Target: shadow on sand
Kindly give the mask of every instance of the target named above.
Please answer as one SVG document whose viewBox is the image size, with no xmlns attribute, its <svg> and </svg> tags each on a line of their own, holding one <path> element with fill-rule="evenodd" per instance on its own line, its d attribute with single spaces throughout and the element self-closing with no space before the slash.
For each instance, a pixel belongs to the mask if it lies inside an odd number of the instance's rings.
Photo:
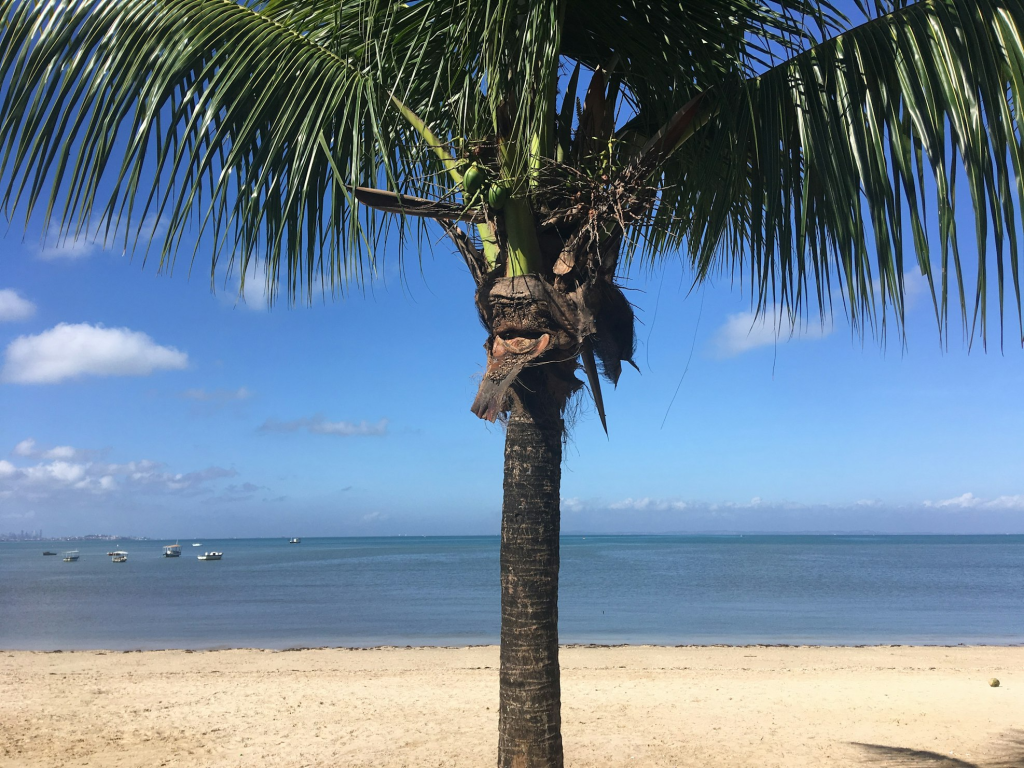
<svg viewBox="0 0 1024 768">
<path fill-rule="evenodd" d="M 864 763 L 869 765 L 888 766 L 895 768 L 1024 768 L 1024 731 L 1013 730 L 1004 735 L 992 744 L 991 757 L 974 762 L 926 750 L 851 742 L 853 746 L 860 748 L 864 753 Z"/>
</svg>

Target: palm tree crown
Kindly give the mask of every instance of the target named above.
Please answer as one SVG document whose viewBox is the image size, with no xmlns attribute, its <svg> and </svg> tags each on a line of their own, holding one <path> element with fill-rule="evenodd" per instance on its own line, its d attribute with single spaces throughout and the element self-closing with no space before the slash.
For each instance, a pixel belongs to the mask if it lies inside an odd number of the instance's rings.
<svg viewBox="0 0 1024 768">
<path fill-rule="evenodd" d="M 1016 225 L 1023 181 L 1017 109 L 1024 84 L 1021 0 L 857 0 L 858 25 L 828 0 L 705 0 L 695 3 L 596 0 L 387 2 L 179 0 L 2 0 L 0 78 L 8 85 L 0 107 L 1 191 L 5 206 L 41 204 L 70 233 L 96 222 L 105 231 L 137 232 L 145 216 L 159 215 L 169 224 L 160 247 L 163 263 L 173 259 L 187 227 L 204 234 L 213 260 L 263 261 L 271 290 L 280 284 L 290 297 L 308 297 L 318 285 L 341 287 L 372 269 L 383 226 L 353 195 L 356 187 L 379 188 L 435 202 L 431 217 L 476 221 L 466 211 L 483 203 L 462 195 L 461 172 L 474 159 L 541 217 L 569 216 L 582 190 L 588 208 L 603 199 L 624 229 L 617 263 L 683 249 L 699 277 L 724 270 L 750 280 L 761 308 L 775 302 L 795 312 L 813 304 L 826 311 L 835 293 L 855 321 L 901 319 L 906 248 L 933 288 L 938 316 L 945 324 L 950 294 L 972 329 L 987 330 L 989 269 L 994 262 L 1001 321 L 1007 272 L 1020 325 L 1020 276 Z M 973 280 L 964 274 L 957 240 L 956 181 L 961 173 L 973 204 L 978 256 Z"/>
</svg>

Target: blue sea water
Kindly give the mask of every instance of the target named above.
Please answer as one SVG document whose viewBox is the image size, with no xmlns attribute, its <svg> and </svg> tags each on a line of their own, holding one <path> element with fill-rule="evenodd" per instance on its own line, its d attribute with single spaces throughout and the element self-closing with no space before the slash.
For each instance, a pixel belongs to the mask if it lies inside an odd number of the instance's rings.
<svg viewBox="0 0 1024 768">
<path fill-rule="evenodd" d="M 0 543 L 0 649 L 121 649 L 484 644 L 498 641 L 499 603 L 498 539 L 494 537 L 420 538 L 307 538 L 295 546 L 282 539 L 204 540 L 198 549 L 183 539 L 181 559 L 161 558 L 163 542 Z M 1024 643 L 1024 536 L 564 536 L 560 588 L 560 638 L 563 643 L 742 644 L 893 644 Z M 41 554 L 44 549 L 58 550 L 78 547 L 81 559 L 73 564 Z M 104 553 L 117 547 L 129 551 L 129 562 L 114 565 Z M 212 548 L 225 552 L 220 562 L 199 562 L 195 555 Z"/>
</svg>

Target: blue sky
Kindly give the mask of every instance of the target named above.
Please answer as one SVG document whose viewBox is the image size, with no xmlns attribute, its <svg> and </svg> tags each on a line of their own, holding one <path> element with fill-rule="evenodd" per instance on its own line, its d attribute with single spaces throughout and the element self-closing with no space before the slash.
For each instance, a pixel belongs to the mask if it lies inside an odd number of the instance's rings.
<svg viewBox="0 0 1024 768">
<path fill-rule="evenodd" d="M 486 534 L 499 530 L 503 429 L 478 420 L 468 411 L 483 364 L 483 332 L 473 310 L 471 279 L 443 241 L 402 276 L 393 257 L 365 292 L 304 307 L 266 306 L 259 281 L 247 284 L 247 302 L 237 298 L 237 279 L 222 280 L 213 294 L 205 263 L 189 275 L 185 261 L 169 277 L 116 249 L 77 241 L 64 249 L 13 222 L 0 243 L 0 531 L 41 528 L 52 536 L 104 532 L 161 537 L 299 535 Z M 724 279 L 692 292 L 687 272 L 672 258 L 654 273 L 633 272 L 628 283 L 639 320 L 638 372 L 626 370 L 617 390 L 606 393 L 611 437 L 606 438 L 588 402 L 576 416 L 563 472 L 563 528 L 567 531 L 759 531 L 1024 532 L 1024 355 L 1017 346 L 968 352 L 957 331 L 943 353 L 929 301 L 918 280 L 911 282 L 907 348 L 854 337 L 842 316 L 824 330 L 814 324 L 776 342 L 771 328 L 752 324 L 748 297 Z"/>
</svg>

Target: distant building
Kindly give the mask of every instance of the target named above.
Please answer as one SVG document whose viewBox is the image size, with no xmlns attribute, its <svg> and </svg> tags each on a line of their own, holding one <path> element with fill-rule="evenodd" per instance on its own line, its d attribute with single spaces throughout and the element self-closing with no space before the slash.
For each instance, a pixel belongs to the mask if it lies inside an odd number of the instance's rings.
<svg viewBox="0 0 1024 768">
<path fill-rule="evenodd" d="M 22 530 L 18 532 L 0 533 L 0 541 L 31 541 L 43 539 L 43 533 L 42 528 L 34 531 L 28 531 Z"/>
</svg>

